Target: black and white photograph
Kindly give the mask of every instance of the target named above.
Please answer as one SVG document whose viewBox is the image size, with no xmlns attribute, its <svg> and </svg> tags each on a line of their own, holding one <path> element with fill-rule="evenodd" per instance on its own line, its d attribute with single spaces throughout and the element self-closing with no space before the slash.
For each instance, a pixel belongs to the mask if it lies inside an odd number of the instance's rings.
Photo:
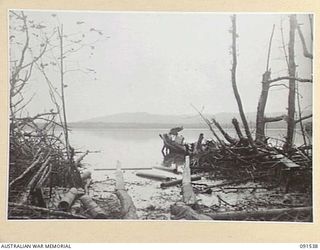
<svg viewBox="0 0 320 250">
<path fill-rule="evenodd" d="M 212 223 L 216 221 L 287 222 L 310 223 L 314 222 L 313 211 L 313 53 L 314 17 L 313 13 L 230 12 L 91 11 L 9 9 L 8 14 L 8 97 L 9 115 L 7 197 L 7 220 L 145 220 L 149 221 L 188 220 Z"/>
</svg>

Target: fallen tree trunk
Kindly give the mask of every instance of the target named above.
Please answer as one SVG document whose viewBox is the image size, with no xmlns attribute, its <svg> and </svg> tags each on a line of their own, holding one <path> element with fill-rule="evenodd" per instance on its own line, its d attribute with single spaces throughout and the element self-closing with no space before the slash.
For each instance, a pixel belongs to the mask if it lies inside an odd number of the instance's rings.
<svg viewBox="0 0 320 250">
<path fill-rule="evenodd" d="M 182 184 L 182 179 L 177 180 L 169 181 L 161 183 L 160 187 L 163 188 L 174 186 L 181 184 Z M 192 176 L 191 177 L 191 181 L 196 181 L 201 179 L 203 177 L 198 175 L 194 175 Z"/>
<path fill-rule="evenodd" d="M 183 202 L 188 205 L 197 203 L 196 202 L 196 197 L 193 191 L 193 188 L 191 184 L 191 180 L 190 161 L 190 157 L 188 156 L 186 156 L 185 161 L 185 165 L 183 173 L 182 186 Z"/>
<path fill-rule="evenodd" d="M 137 213 L 136 212 L 136 208 L 131 198 L 127 192 L 125 188 L 125 185 L 122 172 L 121 169 L 121 164 L 118 160 L 117 165 L 116 178 L 116 182 L 115 193 L 119 200 L 121 205 L 121 217 L 124 219 L 138 219 Z"/>
<path fill-rule="evenodd" d="M 197 212 L 190 207 L 186 205 L 183 203 L 179 202 L 171 206 L 170 209 L 172 217 L 172 219 L 177 220 L 211 220 L 213 219 L 209 216 L 202 214 L 197 213 Z"/>
<path fill-rule="evenodd" d="M 77 189 L 73 187 L 65 194 L 61 200 L 58 205 L 58 208 L 63 211 L 68 211 L 74 202 L 78 194 L 78 190 Z"/>
<path fill-rule="evenodd" d="M 211 213 L 205 214 L 214 220 L 255 220 L 259 219 L 264 220 L 268 219 L 268 218 L 272 220 L 275 217 L 277 217 L 283 214 L 291 214 L 289 215 L 301 213 L 312 214 L 312 207 L 297 207 L 299 208 L 294 208 L 274 209 L 255 211 L 241 211 L 229 212 Z"/>
<path fill-rule="evenodd" d="M 87 195 L 82 195 L 84 196 L 81 196 L 80 200 L 82 203 L 86 211 L 90 216 L 91 218 L 96 219 L 106 219 L 107 217 L 104 210 L 98 206 L 96 202 L 92 200 L 92 198 L 91 197 Z"/>
<path fill-rule="evenodd" d="M 142 172 L 137 172 L 136 175 L 140 177 L 151 179 L 159 181 L 169 181 L 173 178 L 169 177 L 162 175 L 150 173 Z"/>
</svg>

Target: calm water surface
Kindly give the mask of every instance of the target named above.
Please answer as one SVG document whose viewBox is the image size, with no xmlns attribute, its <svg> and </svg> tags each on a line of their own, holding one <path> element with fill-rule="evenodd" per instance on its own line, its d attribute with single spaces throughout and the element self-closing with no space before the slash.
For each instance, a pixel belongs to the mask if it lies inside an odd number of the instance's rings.
<svg viewBox="0 0 320 250">
<path fill-rule="evenodd" d="M 96 151 L 102 151 L 99 153 L 93 153 L 88 155 L 85 159 L 84 163 L 89 164 L 86 166 L 90 169 L 114 168 L 117 160 L 120 160 L 123 168 L 150 168 L 150 167 L 162 164 L 163 158 L 161 151 L 163 143 L 159 136 L 160 133 L 166 133 L 168 129 L 78 129 L 73 129 L 70 136 L 72 145 L 78 150 L 85 151 L 85 150 Z M 197 139 L 200 133 L 204 133 L 206 139 L 212 137 L 210 130 L 198 129 L 184 129 L 182 132 L 186 142 L 195 142 Z M 277 138 L 283 138 L 286 130 L 277 129 L 273 130 L 268 130 L 268 135 Z M 296 138 L 296 143 L 301 143 L 301 137 L 297 133 Z M 235 133 L 231 130 L 227 132 L 231 134 Z"/>
</svg>

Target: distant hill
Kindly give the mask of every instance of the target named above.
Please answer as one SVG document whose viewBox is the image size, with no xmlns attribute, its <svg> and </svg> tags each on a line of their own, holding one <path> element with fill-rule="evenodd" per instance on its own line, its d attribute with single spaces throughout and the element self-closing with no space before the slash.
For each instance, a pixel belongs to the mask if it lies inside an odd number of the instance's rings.
<svg viewBox="0 0 320 250">
<path fill-rule="evenodd" d="M 196 114 L 194 115 L 168 115 L 152 114 L 144 112 L 137 112 L 135 113 L 121 113 L 103 116 L 81 121 L 77 122 L 71 123 L 71 127 L 79 127 L 102 128 L 102 127 L 109 128 L 170 128 L 176 126 L 183 126 L 186 128 L 202 128 L 206 126 L 200 116 Z M 241 121 L 240 117 L 238 113 L 232 113 L 224 112 L 211 115 L 206 113 L 205 116 L 209 119 L 213 117 L 224 127 L 232 127 L 231 121 L 234 117 Z M 255 126 L 256 112 L 246 113 L 246 117 L 251 127 Z M 280 128 L 285 127 L 285 121 L 273 123 L 268 124 L 268 128 Z M 271 113 L 265 115 L 271 117 L 278 116 L 283 113 L 278 112 L 276 113 Z"/>
<path fill-rule="evenodd" d="M 90 123 L 129 123 L 158 124 L 177 124 L 181 123 L 185 124 L 198 123 L 202 121 L 200 119 L 199 121 L 199 116 L 195 115 L 190 116 L 186 115 L 166 115 L 152 114 L 144 112 L 138 112 L 134 113 L 121 113 L 94 118 L 87 120 L 81 122 Z"/>
</svg>

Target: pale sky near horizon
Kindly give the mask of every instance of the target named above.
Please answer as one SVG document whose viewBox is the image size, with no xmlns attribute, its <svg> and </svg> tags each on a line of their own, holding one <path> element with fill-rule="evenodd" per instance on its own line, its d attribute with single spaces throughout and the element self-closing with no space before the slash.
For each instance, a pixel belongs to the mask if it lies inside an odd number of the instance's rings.
<svg viewBox="0 0 320 250">
<path fill-rule="evenodd" d="M 231 56 L 230 52 L 231 36 L 229 32 L 231 25 L 230 14 L 204 13 L 116 12 L 45 12 L 25 11 L 29 19 L 42 20 L 44 24 L 52 21 L 52 13 L 56 13 L 63 24 L 65 34 L 92 28 L 103 32 L 104 36 L 109 36 L 106 40 L 94 44 L 94 52 L 92 56 L 90 48 L 79 51 L 77 55 L 66 59 L 65 70 L 72 70 L 76 64 L 83 68 L 94 69 L 97 73 L 94 77 L 78 72 L 71 72 L 66 75 L 66 97 L 67 113 L 69 121 L 77 121 L 110 114 L 126 112 L 146 112 L 160 114 L 194 114 L 191 103 L 200 108 L 205 107 L 204 113 L 238 112 L 231 85 Z M 289 23 L 288 14 L 237 14 L 238 35 L 238 58 L 237 79 L 238 87 L 246 112 L 255 112 L 260 93 L 262 75 L 265 71 L 268 43 L 273 24 L 276 24 L 270 62 L 272 78 L 288 75 L 281 44 L 280 24 L 283 20 L 285 42 L 288 43 Z M 27 89 L 28 94 L 36 93 L 33 102 L 27 107 L 30 114 L 40 113 L 53 107 L 49 100 L 47 86 L 39 75 L 35 74 Z M 287 90 L 283 88 L 271 88 L 266 112 L 285 112 L 287 105 Z M 299 77 L 310 79 L 311 61 L 303 57 L 300 40 L 296 32 L 296 62 Z M 298 85 L 302 96 L 302 109 L 311 109 L 312 99 L 312 83 L 302 83 Z M 298 15 L 298 20 L 305 35 L 306 42 L 310 49 L 310 33 L 308 15 Z M 59 89 L 59 75 L 52 73 L 53 83 Z M 85 22 L 76 26 L 77 21 Z"/>
</svg>

